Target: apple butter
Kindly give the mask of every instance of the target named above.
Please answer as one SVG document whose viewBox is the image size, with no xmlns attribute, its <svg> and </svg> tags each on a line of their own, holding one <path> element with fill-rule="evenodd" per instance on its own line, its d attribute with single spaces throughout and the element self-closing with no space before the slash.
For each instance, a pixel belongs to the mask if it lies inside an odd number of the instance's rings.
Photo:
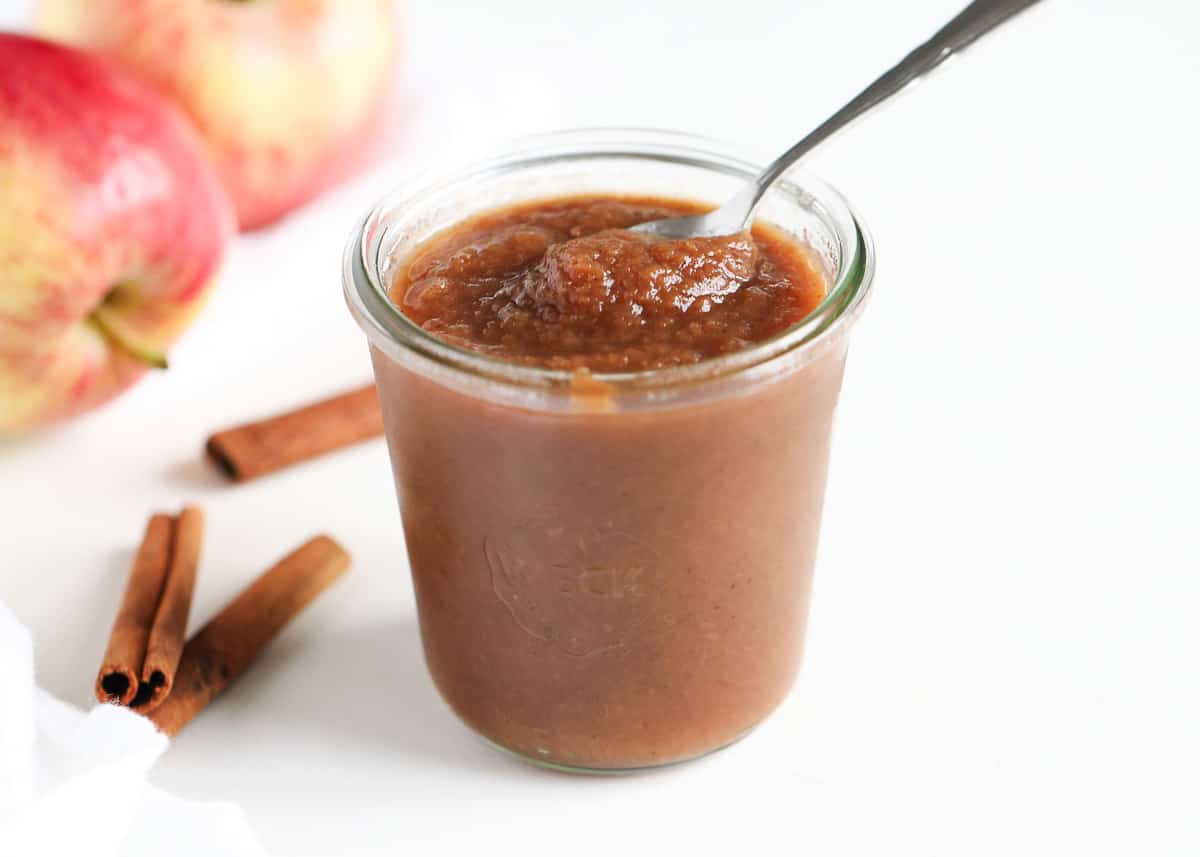
<svg viewBox="0 0 1200 857">
<path fill-rule="evenodd" d="M 628 230 L 631 225 L 655 219 L 704 211 L 705 207 L 680 201 L 646 198 L 582 197 L 536 202 L 480 215 L 429 240 L 401 272 L 392 288 L 392 299 L 413 321 L 444 340 L 503 359 L 561 369 L 586 369 L 596 372 L 638 371 L 691 363 L 741 349 L 779 333 L 807 315 L 824 295 L 824 281 L 811 266 L 803 247 L 768 225 L 757 225 L 752 232 L 725 237 L 667 240 Z"/>
<path fill-rule="evenodd" d="M 769 714 L 788 692 L 800 663 L 834 408 L 841 382 L 846 340 L 838 336 L 797 363 L 733 382 L 726 393 L 668 406 L 546 409 L 500 403 L 452 380 L 441 365 L 409 362 L 373 344 L 372 356 L 398 490 L 428 667 L 443 697 L 464 721 L 493 742 L 536 761 L 583 769 L 627 769 L 671 763 L 703 754 L 736 740 Z M 820 302 L 827 286 L 804 245 L 768 224 L 731 237 L 670 242 L 627 230 L 645 220 L 703 210 L 697 204 L 652 198 L 569 197 L 519 205 L 466 219 L 422 242 L 392 268 L 391 299 L 410 320 L 438 339 L 515 364 L 570 370 L 573 383 L 592 372 L 602 394 L 605 374 L 687 366 L 753 346 L 794 326 Z"/>
</svg>

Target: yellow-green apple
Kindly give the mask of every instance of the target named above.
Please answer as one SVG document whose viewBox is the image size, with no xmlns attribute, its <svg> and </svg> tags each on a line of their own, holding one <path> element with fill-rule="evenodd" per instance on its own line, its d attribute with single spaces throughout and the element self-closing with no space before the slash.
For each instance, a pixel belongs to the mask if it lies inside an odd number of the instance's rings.
<svg viewBox="0 0 1200 857">
<path fill-rule="evenodd" d="M 210 290 L 234 226 L 230 204 L 187 117 L 152 88 L 98 58 L 54 43 L 0 32 L 0 434 L 71 416 L 108 400 L 138 379 L 149 365 L 165 365 L 166 350 L 189 324 Z"/>
<path fill-rule="evenodd" d="M 210 155 L 235 203 L 240 227 L 248 230 L 273 222 L 350 172 L 368 149 L 390 87 L 396 48 L 395 0 L 41 0 L 37 23 L 42 34 L 94 51 L 120 63 L 176 100 L 189 114 L 207 142 Z"/>
</svg>

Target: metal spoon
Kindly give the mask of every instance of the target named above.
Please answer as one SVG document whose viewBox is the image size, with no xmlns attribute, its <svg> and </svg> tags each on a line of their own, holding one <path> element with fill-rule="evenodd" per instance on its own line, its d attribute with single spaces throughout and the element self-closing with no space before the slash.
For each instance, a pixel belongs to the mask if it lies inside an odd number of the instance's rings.
<svg viewBox="0 0 1200 857">
<path fill-rule="evenodd" d="M 931 38 L 886 72 L 837 112 L 768 166 L 734 197 L 720 207 L 706 214 L 662 219 L 648 222 L 632 227 L 636 231 L 674 239 L 728 235 L 742 231 L 749 223 L 756 207 L 770 186 L 799 159 L 853 120 L 894 95 L 991 30 L 1039 0 L 975 0 Z"/>
</svg>

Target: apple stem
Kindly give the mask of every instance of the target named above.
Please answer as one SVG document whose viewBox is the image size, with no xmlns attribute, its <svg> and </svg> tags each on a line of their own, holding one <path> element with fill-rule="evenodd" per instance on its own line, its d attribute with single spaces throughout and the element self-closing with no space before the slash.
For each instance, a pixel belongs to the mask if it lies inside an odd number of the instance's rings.
<svg viewBox="0 0 1200 857">
<path fill-rule="evenodd" d="M 116 314 L 103 303 L 93 311 L 88 320 L 98 331 L 101 335 L 127 354 L 153 368 L 166 369 L 168 364 L 165 354 L 138 341 L 137 337 L 129 331 Z"/>
</svg>

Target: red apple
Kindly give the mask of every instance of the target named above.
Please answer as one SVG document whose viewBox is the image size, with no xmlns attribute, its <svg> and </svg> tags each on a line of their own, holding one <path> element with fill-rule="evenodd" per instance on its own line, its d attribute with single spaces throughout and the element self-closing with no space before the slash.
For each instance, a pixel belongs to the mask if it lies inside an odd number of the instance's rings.
<svg viewBox="0 0 1200 857">
<path fill-rule="evenodd" d="M 94 51 L 120 63 L 176 100 L 189 114 L 207 141 L 209 153 L 234 201 L 243 230 L 270 224 L 333 183 L 355 166 L 367 148 L 390 86 L 396 50 L 394 0 L 41 0 L 37 25 L 45 35 Z"/>
<path fill-rule="evenodd" d="M 153 89 L 99 59 L 59 45 L 27 37 L 0 33 L 0 300 L 0 432 L 13 431 L 74 415 L 108 400 L 138 379 L 149 365 L 165 365 L 165 352 L 190 322 L 208 294 L 234 226 L 229 203 L 187 118 Z"/>
</svg>

